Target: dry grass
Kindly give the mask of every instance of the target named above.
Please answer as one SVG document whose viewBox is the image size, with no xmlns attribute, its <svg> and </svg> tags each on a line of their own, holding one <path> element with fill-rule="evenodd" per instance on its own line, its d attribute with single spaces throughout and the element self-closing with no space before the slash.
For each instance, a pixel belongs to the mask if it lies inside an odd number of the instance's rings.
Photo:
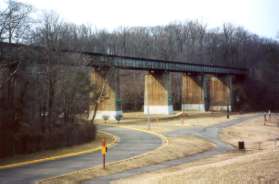
<svg viewBox="0 0 279 184">
<path fill-rule="evenodd" d="M 106 134 L 102 133 L 97 133 L 96 139 L 94 141 L 80 145 L 68 147 L 63 148 L 59 149 L 44 151 L 36 153 L 24 155 L 20 155 L 10 158 L 0 160 L 0 167 L 3 166 L 18 163 L 22 162 L 26 162 L 34 160 L 44 159 L 50 157 L 62 156 L 67 154 L 72 153 L 80 152 L 92 149 L 99 147 L 102 139 L 105 138 L 108 144 L 112 142 L 113 140 L 114 139 L 110 136 Z"/>
<path fill-rule="evenodd" d="M 248 121 L 246 122 L 248 123 L 241 124 L 231 127 L 225 129 L 221 132 L 220 136 L 224 141 L 229 143 L 237 147 L 238 141 L 244 141 L 245 143 L 246 148 L 252 150 L 259 149 L 270 149 L 274 148 L 274 144 L 275 144 L 274 140 L 279 138 L 279 126 L 278 128 L 277 124 L 279 121 L 279 116 L 274 116 L 271 122 L 267 122 L 267 123 L 268 124 L 264 125 L 263 117 L 262 117 Z"/>
<path fill-rule="evenodd" d="M 174 184 L 172 183 L 179 184 L 189 183 L 197 184 L 195 183 L 204 184 L 213 184 L 220 183 L 224 184 L 231 183 L 270 183 L 271 181 L 275 181 L 279 182 L 279 151 L 272 151 L 268 151 L 260 152 L 239 156 L 214 163 L 206 164 L 195 166 L 184 165 L 184 169 L 173 168 L 172 170 L 168 169 L 160 172 L 146 174 L 133 177 L 112 182 L 114 184 L 126 184 L 130 183 L 137 184 Z"/>
<path fill-rule="evenodd" d="M 194 112 L 187 112 L 187 114 L 183 116 L 182 115 L 174 117 L 169 118 L 171 119 L 166 119 L 166 116 L 158 116 L 158 115 L 151 118 L 151 130 L 158 133 L 162 133 L 168 131 L 173 131 L 177 129 L 183 128 L 204 127 L 210 126 L 221 123 L 225 121 L 227 121 L 226 114 L 227 113 L 217 112 L 213 112 L 215 113 L 209 112 L 204 113 Z M 132 113 L 126 113 L 128 114 L 124 114 L 124 115 L 127 119 L 120 122 L 120 126 L 121 125 L 125 127 L 131 127 L 141 129 L 147 129 L 148 124 L 147 126 L 146 117 L 142 115 L 144 114 Z M 238 113 L 230 116 L 230 119 L 235 119 L 239 117 Z M 137 118 L 135 117 L 141 118 L 141 120 L 135 122 L 132 118 L 132 117 Z M 108 122 L 105 124 L 110 125 L 115 125 L 115 122 Z M 104 122 L 99 120 L 98 124 L 103 124 Z"/>
<path fill-rule="evenodd" d="M 184 113 L 183 113 L 180 111 L 174 111 L 172 114 L 168 115 L 159 114 L 157 115 L 150 115 L 151 120 L 155 123 L 158 122 L 168 122 L 171 120 L 178 120 L 182 118 L 183 117 L 186 119 L 192 119 L 209 118 L 213 118 L 226 117 L 226 113 L 224 112 L 206 112 L 192 111 L 188 111 Z M 139 124 L 146 123 L 147 119 L 147 115 L 142 112 L 126 112 L 123 114 L 123 118 L 120 123 L 125 125 L 128 124 Z M 107 123 L 116 123 L 116 121 L 114 120 L 108 120 Z M 95 120 L 99 123 L 103 123 L 105 121 L 103 120 Z M 233 113 L 230 115 L 240 115 L 237 113 Z"/>
<path fill-rule="evenodd" d="M 279 142 L 275 148 L 273 140 L 279 136 L 279 128 L 276 126 L 279 121 L 279 116 L 273 118 L 272 122 L 268 123 L 268 125 L 264 126 L 262 117 L 253 120 L 247 121 L 247 123 L 238 125 L 225 129 L 222 133 L 221 137 L 231 144 L 236 145 L 239 140 L 245 140 L 251 151 L 241 152 L 232 152 L 220 155 L 218 155 L 205 159 L 186 164 L 182 164 L 178 166 L 161 170 L 160 171 L 143 174 L 128 178 L 111 182 L 114 184 L 125 184 L 129 183 L 154 184 L 160 183 L 161 184 L 203 183 L 209 184 L 222 183 L 279 183 Z M 262 142 L 262 148 L 263 150 L 259 151 L 257 145 L 258 142 Z"/>
<path fill-rule="evenodd" d="M 178 137 L 176 138 L 169 138 L 169 144 L 142 156 L 135 158 L 131 159 L 108 164 L 107 169 L 103 170 L 100 166 L 71 173 L 58 177 L 42 181 L 41 183 L 48 184 L 50 183 L 55 184 L 59 184 L 68 183 L 66 184 L 74 183 L 78 183 L 82 181 L 92 179 L 99 176 L 103 176 L 112 174 L 117 172 L 121 172 L 130 169 L 141 167 L 158 163 L 165 161 L 182 157 L 200 152 L 207 150 L 215 146 L 204 140 L 194 137 Z"/>
</svg>

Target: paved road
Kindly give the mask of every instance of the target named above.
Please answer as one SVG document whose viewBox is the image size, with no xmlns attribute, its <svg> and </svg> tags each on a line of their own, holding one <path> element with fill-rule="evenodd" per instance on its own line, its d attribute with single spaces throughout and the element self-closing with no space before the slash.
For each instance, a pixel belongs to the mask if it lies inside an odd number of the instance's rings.
<svg viewBox="0 0 279 184">
<path fill-rule="evenodd" d="M 174 137 L 178 136 L 182 136 L 193 135 L 203 138 L 212 142 L 216 144 L 216 148 L 212 149 L 208 151 L 196 154 L 186 157 L 180 159 L 172 160 L 153 165 L 133 169 L 122 172 L 107 176 L 97 178 L 93 180 L 89 181 L 85 181 L 84 184 L 106 184 L 113 180 L 116 180 L 147 172 L 150 172 L 165 168 L 172 167 L 184 163 L 188 163 L 197 160 L 205 158 L 228 151 L 232 150 L 233 148 L 232 146 L 223 142 L 219 138 L 219 132 L 224 128 L 232 126 L 243 122 L 249 119 L 257 117 L 262 114 L 257 114 L 255 115 L 248 115 L 242 116 L 237 119 L 227 121 L 220 124 L 211 126 L 206 128 L 194 128 L 190 129 L 188 128 L 175 130 L 175 131 L 166 132 L 165 135 Z"/>
<path fill-rule="evenodd" d="M 26 184 L 33 183 L 38 180 L 48 177 L 55 176 L 69 172 L 95 166 L 101 164 L 101 157 L 100 152 L 96 153 L 92 153 L 79 156 L 52 161 L 15 168 L 12 169 L 0 170 L 0 184 Z M 115 127 L 99 126 L 98 129 L 111 133 L 119 137 L 120 138 L 120 142 L 109 150 L 107 157 L 109 162 L 114 161 L 125 159 L 154 149 L 161 145 L 161 139 L 154 135 L 134 130 L 122 128 Z"/>
</svg>

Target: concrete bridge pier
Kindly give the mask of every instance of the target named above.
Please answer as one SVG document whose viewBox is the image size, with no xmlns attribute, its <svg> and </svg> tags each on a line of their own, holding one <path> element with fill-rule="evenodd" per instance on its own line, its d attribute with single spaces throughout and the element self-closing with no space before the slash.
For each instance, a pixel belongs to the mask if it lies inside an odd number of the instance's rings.
<svg viewBox="0 0 279 184">
<path fill-rule="evenodd" d="M 211 75 L 209 79 L 209 104 L 210 102 L 209 110 L 216 111 L 227 111 L 227 110 L 231 111 L 232 109 L 232 76 L 230 75 Z"/>
<path fill-rule="evenodd" d="M 145 76 L 145 86 L 144 107 L 144 114 L 170 114 L 173 112 L 173 108 L 171 92 L 171 81 L 170 74 L 169 72 L 159 71 L 149 71 Z"/>
<path fill-rule="evenodd" d="M 123 115 L 123 113 L 121 109 L 120 88 L 119 81 L 119 69 L 111 67 L 102 67 L 100 68 L 95 68 L 91 73 L 91 82 L 96 88 L 94 94 L 95 95 L 100 96 L 97 110 L 96 114 L 95 119 L 102 119 L 106 116 L 111 120 L 115 120 L 116 115 Z M 94 104 L 90 106 L 89 120 L 93 118 L 94 110 Z M 91 98 L 92 98 L 93 93 L 90 94 Z"/>
<path fill-rule="evenodd" d="M 206 90 L 205 89 L 206 85 L 203 74 L 189 73 L 185 73 L 183 74 L 182 75 L 182 91 L 181 95 L 182 99 L 181 98 L 182 104 L 182 111 L 189 110 L 201 111 L 205 111 L 205 94 Z"/>
</svg>

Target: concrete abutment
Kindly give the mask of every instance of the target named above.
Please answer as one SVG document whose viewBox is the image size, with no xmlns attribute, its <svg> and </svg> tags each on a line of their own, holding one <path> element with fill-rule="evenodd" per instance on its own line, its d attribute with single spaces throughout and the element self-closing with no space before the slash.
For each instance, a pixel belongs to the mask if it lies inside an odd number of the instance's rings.
<svg viewBox="0 0 279 184">
<path fill-rule="evenodd" d="M 209 110 L 212 111 L 232 111 L 232 76 L 230 75 L 210 75 L 208 82 L 209 100 Z"/>
<path fill-rule="evenodd" d="M 171 86 L 170 72 L 158 71 L 149 71 L 145 76 L 144 107 L 144 114 L 171 114 L 173 111 L 172 97 Z"/>
<path fill-rule="evenodd" d="M 205 111 L 205 91 L 206 93 L 205 86 L 204 74 L 199 74 L 191 73 L 193 74 L 188 73 L 184 73 L 183 75 L 182 73 L 182 85 L 181 90 L 182 88 L 181 99 L 182 104 L 181 107 L 182 111 L 192 110 L 199 111 Z"/>
<path fill-rule="evenodd" d="M 182 111 L 194 110 L 203 112 L 208 110 L 213 111 L 232 111 L 232 84 L 233 76 L 229 75 L 212 75 L 201 73 L 182 73 L 181 100 L 181 107 Z M 91 73 L 91 83 L 93 83 L 95 87 L 94 95 L 100 96 L 95 119 L 108 119 L 115 120 L 116 116 L 123 115 L 121 108 L 119 76 L 119 70 L 111 67 L 105 68 L 95 68 Z M 144 104 L 144 114 L 163 114 L 167 115 L 173 113 L 173 102 L 171 82 L 171 76 L 170 72 L 162 71 L 158 71 L 150 71 L 145 75 Z M 94 114 L 95 104 L 91 104 L 90 107 L 89 119 L 92 119 Z"/>
<path fill-rule="evenodd" d="M 119 69 L 110 67 L 111 68 L 96 68 L 91 72 L 90 77 L 91 83 L 94 84 L 94 93 L 90 93 L 91 100 L 95 100 L 99 95 L 100 97 L 98 101 L 98 105 L 96 114 L 95 119 L 103 119 L 107 118 L 111 120 L 115 120 L 116 116 L 123 115 L 123 113 L 121 109 L 120 88 L 119 81 Z M 91 104 L 90 106 L 89 119 L 93 119 L 95 104 Z"/>
</svg>

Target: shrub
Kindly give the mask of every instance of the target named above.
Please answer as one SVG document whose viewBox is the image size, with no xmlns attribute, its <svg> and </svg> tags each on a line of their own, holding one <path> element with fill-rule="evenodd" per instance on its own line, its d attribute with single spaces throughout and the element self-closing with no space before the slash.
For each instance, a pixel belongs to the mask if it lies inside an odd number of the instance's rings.
<svg viewBox="0 0 279 184">
<path fill-rule="evenodd" d="M 115 117 L 115 118 L 119 124 L 120 120 L 124 117 L 120 114 L 117 114 Z"/>
<path fill-rule="evenodd" d="M 4 134 L 1 135 L 0 146 L 1 144 L 0 154 L 0 158 L 8 157 L 20 154 L 27 154 L 45 150 L 55 149 L 70 146 L 76 145 L 88 142 L 95 140 L 96 136 L 96 125 L 89 123 L 75 123 L 71 124 L 57 127 L 50 128 L 52 129 L 45 132 L 39 131 L 31 126 L 20 130 L 18 133 L 12 135 L 8 134 L 4 135 Z M 7 139 L 8 141 L 3 142 Z"/>
<path fill-rule="evenodd" d="M 109 116 L 107 115 L 103 115 L 103 119 L 105 122 L 106 124 L 107 122 L 107 121 L 109 118 Z"/>
</svg>

